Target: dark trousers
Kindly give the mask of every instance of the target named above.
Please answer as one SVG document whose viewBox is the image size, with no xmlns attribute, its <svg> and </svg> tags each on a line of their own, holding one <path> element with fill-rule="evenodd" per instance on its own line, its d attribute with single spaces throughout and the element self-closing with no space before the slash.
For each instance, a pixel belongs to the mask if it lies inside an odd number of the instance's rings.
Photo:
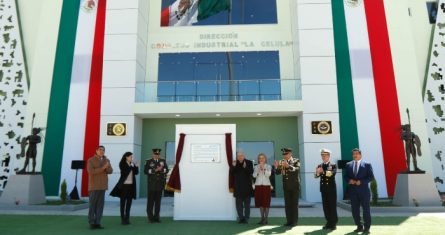
<svg viewBox="0 0 445 235">
<path fill-rule="evenodd" d="M 147 213 L 149 220 L 158 220 L 159 218 L 160 208 L 162 193 L 162 191 L 150 191 L 148 192 L 147 209 Z"/>
<path fill-rule="evenodd" d="M 299 190 L 284 190 L 285 211 L 285 212 L 288 225 L 289 224 L 297 224 L 298 222 L 298 214 L 299 194 Z"/>
<path fill-rule="evenodd" d="M 89 224 L 97 224 L 97 225 L 101 224 L 101 220 L 103 213 L 104 204 L 105 190 L 91 190 L 93 191 L 89 191 L 89 209 L 88 218 Z"/>
<path fill-rule="evenodd" d="M 360 207 L 362 207 L 363 211 L 364 227 L 369 229 L 371 225 L 370 204 L 370 193 L 369 189 L 367 190 L 360 190 L 360 191 L 355 188 L 355 186 L 350 186 L 349 197 L 350 195 L 352 213 L 355 224 L 359 227 L 362 227 L 363 225 L 361 221 L 360 212 Z"/>
<path fill-rule="evenodd" d="M 129 220 L 131 207 L 134 194 L 133 193 L 133 185 L 131 184 L 123 184 L 121 189 L 120 204 L 120 212 L 121 218 L 123 221 L 127 221 Z"/>
<path fill-rule="evenodd" d="M 322 198 L 323 209 L 326 221 L 327 221 L 327 226 L 336 226 L 337 222 L 338 222 L 337 207 L 336 202 L 337 204 L 337 195 L 336 190 L 332 191 L 323 191 L 321 192 Z"/>
<path fill-rule="evenodd" d="M 250 217 L 250 207 L 251 197 L 249 196 L 244 198 L 240 197 L 236 197 L 236 206 L 238 217 L 241 220 L 246 219 L 247 221 Z"/>
</svg>

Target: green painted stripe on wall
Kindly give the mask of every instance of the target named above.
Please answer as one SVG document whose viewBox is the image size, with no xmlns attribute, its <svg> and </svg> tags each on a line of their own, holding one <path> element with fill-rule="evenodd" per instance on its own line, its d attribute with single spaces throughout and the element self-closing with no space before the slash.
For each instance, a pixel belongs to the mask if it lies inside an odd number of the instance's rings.
<svg viewBox="0 0 445 235">
<path fill-rule="evenodd" d="M 48 113 L 47 126 L 43 153 L 42 172 L 44 178 L 46 195 L 51 196 L 57 196 L 59 192 L 59 188 L 63 153 L 67 111 L 71 78 L 72 66 L 74 53 L 78 16 L 80 7 L 80 0 L 64 0 L 63 3 L 59 29 L 58 39 L 53 74 Z"/>
<path fill-rule="evenodd" d="M 341 159 L 346 160 L 352 160 L 351 151 L 354 148 L 359 147 L 354 98 L 350 61 L 349 47 L 347 33 L 344 5 L 344 1 L 332 1 L 333 24 L 334 28 L 335 55 L 336 61 L 337 85 L 338 92 L 340 133 L 341 147 Z"/>
</svg>

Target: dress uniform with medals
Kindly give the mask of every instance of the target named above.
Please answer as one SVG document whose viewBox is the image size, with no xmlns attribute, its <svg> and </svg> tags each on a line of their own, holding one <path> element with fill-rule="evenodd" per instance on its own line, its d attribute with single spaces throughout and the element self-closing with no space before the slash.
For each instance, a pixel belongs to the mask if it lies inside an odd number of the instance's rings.
<svg viewBox="0 0 445 235">
<path fill-rule="evenodd" d="M 338 221 L 337 208 L 337 194 L 335 178 L 337 168 L 336 164 L 329 162 L 331 151 L 327 149 L 322 149 L 320 152 L 323 162 L 317 166 L 315 174 L 315 178 L 320 178 L 320 190 L 322 198 L 322 202 L 325 218 L 327 222 L 323 229 L 335 230 Z"/>
<path fill-rule="evenodd" d="M 275 161 L 276 173 L 278 175 L 282 175 L 283 186 L 285 205 L 285 211 L 287 222 L 284 226 L 296 226 L 298 222 L 298 209 L 300 190 L 300 175 L 299 177 L 300 169 L 300 163 L 299 159 L 293 158 L 292 155 L 292 149 L 288 148 L 283 148 L 281 149 L 284 159 L 279 162 Z"/>
<path fill-rule="evenodd" d="M 147 211 L 147 215 L 150 222 L 160 222 L 159 216 L 162 193 L 164 190 L 166 182 L 166 176 L 168 172 L 168 167 L 164 159 L 160 159 L 160 155 L 161 149 L 157 148 L 152 150 L 153 152 L 153 157 L 145 162 L 144 172 L 148 177 L 147 183 L 148 183 L 147 190 L 148 188 Z"/>
</svg>

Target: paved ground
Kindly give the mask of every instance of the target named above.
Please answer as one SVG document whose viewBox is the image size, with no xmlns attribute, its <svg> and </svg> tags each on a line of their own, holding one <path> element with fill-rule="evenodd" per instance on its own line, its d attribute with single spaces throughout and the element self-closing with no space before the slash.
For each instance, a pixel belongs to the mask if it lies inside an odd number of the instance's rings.
<svg viewBox="0 0 445 235">
<path fill-rule="evenodd" d="M 74 211 L 37 210 L 31 210 L 15 209 L 13 205 L 6 207 L 2 207 L 0 214 L 9 215 L 83 215 L 87 215 L 89 209 L 85 209 Z M 300 200 L 300 206 L 303 206 L 299 210 L 300 217 L 324 217 L 321 203 L 308 203 Z M 384 212 L 373 213 L 372 216 L 380 217 L 393 216 L 391 217 L 402 216 L 422 216 L 427 215 L 436 217 L 445 218 L 445 207 L 443 212 L 439 213 L 435 212 L 427 213 L 405 212 L 391 212 L 390 207 L 388 210 Z M 134 200 L 132 208 L 131 215 L 145 217 L 146 215 L 146 198 Z M 273 198 L 272 207 L 276 207 L 270 209 L 269 217 L 285 217 L 284 208 L 280 207 L 284 204 L 282 198 Z M 173 217 L 173 198 L 163 198 L 161 209 L 161 217 Z M 119 216 L 119 202 L 106 202 L 104 212 L 104 216 Z M 339 217 L 351 217 L 351 212 L 338 207 L 338 213 Z M 252 207 L 251 213 L 251 217 L 260 217 L 259 209 Z"/>
</svg>

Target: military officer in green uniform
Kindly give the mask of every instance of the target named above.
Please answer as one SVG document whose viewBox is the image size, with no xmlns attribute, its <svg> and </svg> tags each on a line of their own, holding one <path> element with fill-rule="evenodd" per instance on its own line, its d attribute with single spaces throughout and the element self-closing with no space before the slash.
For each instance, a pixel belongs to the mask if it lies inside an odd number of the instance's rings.
<svg viewBox="0 0 445 235">
<path fill-rule="evenodd" d="M 322 160 L 322 163 L 317 166 L 315 170 L 315 178 L 320 178 L 320 190 L 322 198 L 323 209 L 326 221 L 326 225 L 322 229 L 332 230 L 336 230 L 336 225 L 338 221 L 337 208 L 337 196 L 335 176 L 336 174 L 337 168 L 336 164 L 330 162 L 331 151 L 327 149 L 321 149 L 320 152 Z"/>
<path fill-rule="evenodd" d="M 293 158 L 291 148 L 283 148 L 281 149 L 284 159 L 279 162 L 275 161 L 274 165 L 276 169 L 276 175 L 282 175 L 283 186 L 285 205 L 285 211 L 287 222 L 284 226 L 288 226 L 292 227 L 297 225 L 298 221 L 298 209 L 300 190 L 300 178 L 299 174 L 300 170 L 300 163 L 299 159 Z"/>
<path fill-rule="evenodd" d="M 166 176 L 168 172 L 168 167 L 165 160 L 160 158 L 161 149 L 157 148 L 152 149 L 153 154 L 151 159 L 146 160 L 144 168 L 144 172 L 148 177 L 147 183 L 148 183 L 147 190 L 148 188 L 147 210 L 147 214 L 149 222 L 154 223 L 154 222 L 159 223 L 160 221 L 159 212 L 160 214 L 160 208 L 162 193 L 164 190 L 166 182 Z"/>
</svg>

